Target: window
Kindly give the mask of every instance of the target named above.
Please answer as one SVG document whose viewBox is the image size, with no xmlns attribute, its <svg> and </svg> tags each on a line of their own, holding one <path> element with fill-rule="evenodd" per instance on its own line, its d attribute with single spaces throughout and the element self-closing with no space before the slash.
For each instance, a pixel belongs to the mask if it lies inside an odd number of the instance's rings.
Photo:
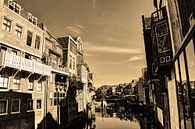
<svg viewBox="0 0 195 129">
<path fill-rule="evenodd" d="M 20 14 L 21 6 L 20 5 L 15 2 L 17 1 L 9 0 L 8 4 L 10 9 L 19 14 Z"/>
<path fill-rule="evenodd" d="M 34 85 L 33 81 L 29 81 L 28 86 L 28 90 L 33 91 Z"/>
<path fill-rule="evenodd" d="M 61 103 L 62 100 L 65 99 L 65 93 L 61 93 L 55 92 L 54 95 L 54 106 L 59 105 L 57 104 Z"/>
<path fill-rule="evenodd" d="M 59 101 L 58 102 L 59 97 L 59 93 L 55 92 L 54 95 L 54 106 L 58 105 Z"/>
<path fill-rule="evenodd" d="M 38 21 L 36 17 L 35 17 L 30 13 L 28 13 L 28 20 L 35 25 L 37 25 L 37 21 Z"/>
<path fill-rule="evenodd" d="M 9 32 L 11 31 L 11 20 L 10 20 L 6 18 L 4 18 L 3 27 L 3 29 Z"/>
<path fill-rule="evenodd" d="M 42 82 L 38 82 L 37 87 L 37 91 L 40 92 L 42 91 Z"/>
<path fill-rule="evenodd" d="M 18 77 L 16 78 L 14 78 L 13 83 L 13 89 L 19 90 L 20 88 L 20 78 Z"/>
<path fill-rule="evenodd" d="M 12 102 L 12 112 L 20 112 L 20 100 L 18 99 L 13 99 Z"/>
<path fill-rule="evenodd" d="M 28 31 L 27 34 L 27 45 L 30 46 L 31 46 L 32 42 L 32 36 L 33 36 L 32 32 Z"/>
<path fill-rule="evenodd" d="M 33 21 L 32 17 L 33 17 L 31 13 L 28 13 L 28 19 L 31 23 Z"/>
<path fill-rule="evenodd" d="M 37 25 L 37 18 L 35 17 L 33 17 L 33 19 L 32 23 L 35 25 Z"/>
<path fill-rule="evenodd" d="M 50 106 L 54 105 L 53 104 L 52 100 L 54 99 L 50 98 Z"/>
<path fill-rule="evenodd" d="M 41 100 L 37 100 L 37 109 L 41 109 L 42 101 Z"/>
<path fill-rule="evenodd" d="M 40 36 L 36 36 L 35 43 L 35 49 L 38 49 L 39 51 L 40 45 L 40 40 L 41 40 Z"/>
<path fill-rule="evenodd" d="M 73 56 L 73 70 L 75 70 L 75 58 Z"/>
<path fill-rule="evenodd" d="M 31 99 L 27 100 L 27 110 L 33 110 L 33 101 L 34 100 Z"/>
<path fill-rule="evenodd" d="M 0 88 L 7 89 L 8 87 L 8 76 L 4 74 L 0 74 Z"/>
<path fill-rule="evenodd" d="M 0 100 L 0 114 L 3 114 L 7 113 L 7 100 Z"/>
<path fill-rule="evenodd" d="M 22 27 L 18 25 L 16 25 L 15 31 L 15 35 L 19 37 L 23 36 L 22 35 Z"/>
<path fill-rule="evenodd" d="M 69 68 L 72 69 L 72 56 L 70 56 Z"/>
</svg>

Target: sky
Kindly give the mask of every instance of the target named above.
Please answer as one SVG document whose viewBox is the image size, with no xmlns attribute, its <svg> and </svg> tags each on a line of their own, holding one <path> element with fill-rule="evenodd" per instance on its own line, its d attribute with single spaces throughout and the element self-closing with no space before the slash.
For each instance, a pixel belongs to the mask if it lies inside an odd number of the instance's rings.
<svg viewBox="0 0 195 129">
<path fill-rule="evenodd" d="M 100 86 L 106 84 L 115 84 L 126 83 L 131 82 L 132 79 L 138 79 L 141 75 L 141 69 L 146 66 L 144 44 L 143 38 L 142 23 L 141 15 L 150 16 L 153 9 L 153 0 L 18 0 L 21 5 L 29 12 L 30 12 L 46 25 L 47 27 L 56 37 L 61 36 L 69 35 L 76 36 L 80 36 L 84 44 L 84 52 L 85 56 L 84 58 L 86 62 L 90 66 L 90 70 L 95 74 L 94 78 L 94 82 L 95 86 Z"/>
</svg>

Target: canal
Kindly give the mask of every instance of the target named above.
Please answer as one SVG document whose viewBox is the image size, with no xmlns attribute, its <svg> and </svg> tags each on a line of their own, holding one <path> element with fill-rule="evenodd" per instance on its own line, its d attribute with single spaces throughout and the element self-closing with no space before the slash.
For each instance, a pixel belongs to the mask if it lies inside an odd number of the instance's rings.
<svg viewBox="0 0 195 129">
<path fill-rule="evenodd" d="M 119 118 L 116 113 L 113 113 L 112 117 L 111 115 L 105 115 L 105 116 L 100 113 L 96 113 L 96 122 L 95 120 L 96 128 L 94 129 L 140 129 L 139 122 L 135 119 L 137 118 L 134 118 L 131 120 Z"/>
<path fill-rule="evenodd" d="M 118 107 L 116 111 L 113 107 L 112 110 L 110 110 L 106 109 L 101 111 L 97 111 L 95 114 L 95 119 L 92 120 L 87 122 L 83 127 L 82 129 L 154 129 L 153 125 L 151 124 L 147 124 L 149 123 L 148 118 L 146 118 L 143 114 L 138 111 L 129 109 L 129 107 L 127 111 L 125 107 Z"/>
</svg>

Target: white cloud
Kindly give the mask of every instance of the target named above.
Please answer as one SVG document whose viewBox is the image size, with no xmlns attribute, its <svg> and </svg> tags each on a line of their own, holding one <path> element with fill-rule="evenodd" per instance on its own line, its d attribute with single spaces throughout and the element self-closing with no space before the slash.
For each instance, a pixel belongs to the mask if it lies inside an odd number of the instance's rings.
<svg viewBox="0 0 195 129">
<path fill-rule="evenodd" d="M 134 56 L 130 58 L 129 58 L 128 62 L 139 61 L 139 60 L 143 60 L 145 58 L 142 56 Z"/>
<path fill-rule="evenodd" d="M 123 48 L 115 47 L 101 46 L 95 46 L 97 47 L 93 46 L 95 47 L 86 47 L 85 50 L 89 52 L 104 53 L 114 53 L 129 54 L 139 54 L 143 52 L 139 49 L 133 49 Z"/>
<path fill-rule="evenodd" d="M 110 42 L 119 42 L 120 40 L 114 38 L 108 37 L 107 37 L 104 39 Z"/>
<path fill-rule="evenodd" d="M 78 35 L 76 36 L 81 35 L 82 35 L 82 29 L 86 28 L 85 27 L 81 25 L 77 25 L 79 24 L 72 26 L 67 26 L 65 29 L 68 34 L 73 35 Z"/>
<path fill-rule="evenodd" d="M 77 24 L 76 26 L 75 24 L 75 27 L 82 29 L 86 28 L 85 27 L 81 25 Z"/>
</svg>

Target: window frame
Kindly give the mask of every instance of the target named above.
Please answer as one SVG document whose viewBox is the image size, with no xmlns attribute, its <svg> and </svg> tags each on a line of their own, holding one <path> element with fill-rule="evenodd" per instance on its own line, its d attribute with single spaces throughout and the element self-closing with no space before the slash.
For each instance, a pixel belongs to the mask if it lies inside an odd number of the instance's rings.
<svg viewBox="0 0 195 129">
<path fill-rule="evenodd" d="M 15 13 L 20 14 L 21 10 L 21 7 L 16 1 L 10 0 L 8 2 L 8 8 L 14 11 Z"/>
<path fill-rule="evenodd" d="M 19 86 L 17 87 L 19 88 L 14 88 L 14 90 L 20 90 L 21 78 L 20 77 L 16 77 L 14 78 L 13 79 L 13 87 Z M 15 81 L 16 79 L 16 83 Z"/>
<path fill-rule="evenodd" d="M 35 43 L 35 49 L 39 50 L 40 48 L 41 41 L 41 37 L 37 35 L 36 34 Z"/>
<path fill-rule="evenodd" d="M 12 26 L 12 20 L 8 19 L 10 18 L 4 17 L 3 24 L 3 30 L 8 31 L 6 32 L 11 32 Z"/>
<path fill-rule="evenodd" d="M 0 101 L 6 101 L 5 109 L 6 107 L 5 112 L 6 113 L 1 113 L 0 111 L 0 115 L 4 115 L 8 114 L 8 100 L 6 99 L 0 99 Z"/>
<path fill-rule="evenodd" d="M 22 37 L 22 26 L 21 26 L 17 24 L 16 23 L 15 30 L 15 35 L 19 37 Z"/>
<path fill-rule="evenodd" d="M 34 89 L 34 81 L 30 80 L 29 79 L 28 86 L 28 91 L 33 91 Z M 31 85 L 32 85 L 32 86 L 31 87 Z"/>
<path fill-rule="evenodd" d="M 42 92 L 43 90 L 42 80 L 41 82 L 40 80 L 37 84 L 37 90 L 38 92 Z M 40 87 L 41 87 L 41 88 L 40 89 Z"/>
<path fill-rule="evenodd" d="M 33 37 L 33 33 L 31 31 L 27 31 L 27 36 L 26 45 L 30 47 L 32 46 Z"/>
<path fill-rule="evenodd" d="M 42 109 L 42 100 L 41 99 L 37 99 L 37 102 L 36 109 L 41 110 Z M 38 101 L 40 101 L 41 102 L 40 105 L 40 109 L 38 106 Z"/>
<path fill-rule="evenodd" d="M 21 108 L 21 100 L 19 99 L 12 99 L 11 107 L 11 111 L 12 115 L 14 113 L 20 113 L 21 111 L 20 112 Z M 19 102 L 19 106 L 18 111 L 13 111 L 13 101 L 15 101 L 18 100 Z"/>
<path fill-rule="evenodd" d="M 4 73 L 2 74 L 0 74 L 0 84 L 0 89 L 8 89 L 8 88 L 9 84 L 8 86 L 9 82 L 9 78 L 8 74 Z M 5 82 L 6 78 L 7 80 L 5 84 Z M 2 79 L 4 81 L 2 82 L 1 81 Z M 1 85 L 1 83 L 3 85 L 2 87 Z M 6 88 L 5 86 L 6 83 Z"/>
<path fill-rule="evenodd" d="M 27 111 L 33 111 L 34 109 L 34 103 L 33 99 L 27 99 Z M 32 109 L 29 109 L 29 101 L 32 101 Z"/>
<path fill-rule="evenodd" d="M 28 21 L 35 25 L 37 25 L 38 21 L 38 19 L 30 13 L 28 13 Z"/>
</svg>

